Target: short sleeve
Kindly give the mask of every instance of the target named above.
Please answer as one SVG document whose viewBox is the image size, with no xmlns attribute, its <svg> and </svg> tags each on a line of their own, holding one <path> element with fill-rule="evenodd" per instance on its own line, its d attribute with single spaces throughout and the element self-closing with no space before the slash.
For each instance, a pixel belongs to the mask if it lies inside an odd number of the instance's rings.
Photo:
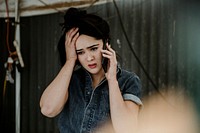
<svg viewBox="0 0 200 133">
<path fill-rule="evenodd" d="M 126 80 L 124 88 L 122 92 L 122 93 L 124 100 L 128 100 L 132 101 L 137 104 L 140 105 L 142 105 L 141 96 L 141 86 L 142 88 L 141 82 L 138 76 L 134 74 L 132 75 Z"/>
</svg>

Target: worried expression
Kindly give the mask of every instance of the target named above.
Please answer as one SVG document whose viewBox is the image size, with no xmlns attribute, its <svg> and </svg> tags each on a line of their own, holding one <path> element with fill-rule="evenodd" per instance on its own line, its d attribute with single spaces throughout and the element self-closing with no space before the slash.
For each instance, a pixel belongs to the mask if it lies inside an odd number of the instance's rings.
<svg viewBox="0 0 200 133">
<path fill-rule="evenodd" d="M 100 40 L 98 40 L 93 37 L 82 34 L 83 35 L 80 35 L 76 41 L 76 50 L 78 58 L 78 59 L 80 63 L 86 70 L 92 74 L 98 74 L 98 73 L 103 71 L 101 62 L 102 60 L 102 55 L 101 51 L 103 47 L 103 42 L 100 38 Z"/>
</svg>

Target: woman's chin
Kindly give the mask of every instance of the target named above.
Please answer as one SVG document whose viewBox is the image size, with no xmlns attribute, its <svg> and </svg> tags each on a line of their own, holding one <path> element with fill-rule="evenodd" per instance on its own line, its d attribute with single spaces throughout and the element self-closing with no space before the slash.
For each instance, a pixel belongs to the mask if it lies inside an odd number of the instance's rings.
<svg viewBox="0 0 200 133">
<path fill-rule="evenodd" d="M 96 75 L 101 73 L 104 72 L 102 68 L 94 68 L 92 69 L 91 68 L 87 69 L 88 72 L 93 75 Z"/>
</svg>

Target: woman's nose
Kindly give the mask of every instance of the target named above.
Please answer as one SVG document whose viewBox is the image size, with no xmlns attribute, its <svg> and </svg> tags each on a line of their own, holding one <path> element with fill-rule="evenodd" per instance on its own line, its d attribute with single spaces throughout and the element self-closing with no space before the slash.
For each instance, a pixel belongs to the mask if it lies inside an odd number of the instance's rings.
<svg viewBox="0 0 200 133">
<path fill-rule="evenodd" d="M 87 56 L 87 61 L 92 61 L 94 58 L 94 56 L 90 53 L 88 53 Z"/>
</svg>

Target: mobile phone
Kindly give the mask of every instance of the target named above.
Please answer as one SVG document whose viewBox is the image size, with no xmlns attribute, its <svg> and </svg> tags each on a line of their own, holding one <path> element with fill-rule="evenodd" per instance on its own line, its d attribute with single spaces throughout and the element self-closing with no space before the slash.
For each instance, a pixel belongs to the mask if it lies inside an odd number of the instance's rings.
<svg viewBox="0 0 200 133">
<path fill-rule="evenodd" d="M 105 74 L 107 72 L 108 58 L 102 57 L 102 66 L 104 70 Z M 103 44 L 103 49 L 106 50 L 106 43 Z"/>
</svg>

